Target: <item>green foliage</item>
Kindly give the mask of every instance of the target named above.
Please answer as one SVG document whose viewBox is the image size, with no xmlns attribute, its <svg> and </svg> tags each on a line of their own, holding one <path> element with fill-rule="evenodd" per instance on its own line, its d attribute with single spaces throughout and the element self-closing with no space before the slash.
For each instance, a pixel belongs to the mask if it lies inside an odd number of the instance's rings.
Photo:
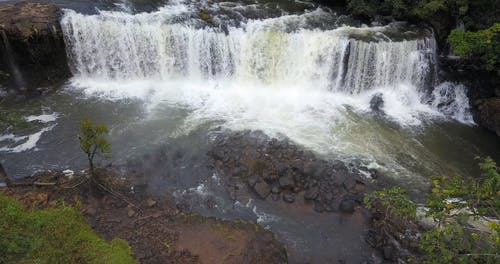
<svg viewBox="0 0 500 264">
<path fill-rule="evenodd" d="M 375 191 L 365 196 L 364 201 L 366 207 L 370 209 L 375 202 L 380 202 L 383 207 L 387 210 L 386 216 L 394 215 L 400 217 L 407 217 L 416 218 L 416 206 L 409 198 L 405 190 L 399 187 L 392 187 L 392 188 L 379 191 Z"/>
<path fill-rule="evenodd" d="M 85 224 L 81 215 L 73 208 L 63 205 L 59 207 L 42 210 L 25 210 L 14 200 L 0 193 L 0 263 L 59 263 L 63 264 L 70 263 L 138 263 L 131 256 L 131 248 L 125 240 L 115 239 L 108 243 L 95 234 L 89 226 Z"/>
<path fill-rule="evenodd" d="M 500 169 L 491 158 L 486 158 L 479 161 L 480 175 L 471 179 L 463 179 L 459 177 L 448 178 L 444 177 L 432 177 L 433 188 L 426 204 L 428 210 L 426 215 L 433 218 L 437 222 L 437 226 L 425 232 L 420 240 L 420 248 L 423 252 L 421 262 L 436 264 L 459 263 L 500 263 L 500 222 L 500 173 Z M 400 217 L 408 216 L 415 217 L 415 208 L 402 189 L 396 187 L 371 193 L 364 199 L 368 209 L 377 201 L 393 215 Z M 488 223 L 489 230 L 477 230 L 474 226 L 469 224 L 471 220 L 482 220 Z"/>
<path fill-rule="evenodd" d="M 479 161 L 479 166 L 482 173 L 477 177 L 467 180 L 456 177 L 451 178 L 441 177 L 432 178 L 433 188 L 427 202 L 428 211 L 427 216 L 433 217 L 438 223 L 438 227 L 425 233 L 421 240 L 421 247 L 426 254 L 423 260 L 427 263 L 498 263 L 500 259 L 500 245 L 499 224 L 493 221 L 489 221 L 490 232 L 486 233 L 475 229 L 467 224 L 472 219 L 479 219 L 484 216 L 499 218 L 500 204 L 500 171 L 491 158 L 486 158 Z"/>
<path fill-rule="evenodd" d="M 99 124 L 95 125 L 91 119 L 84 118 L 80 125 L 80 133 L 78 137 L 82 151 L 86 153 L 87 155 L 91 173 L 93 173 L 94 169 L 94 159 L 96 154 L 100 154 L 109 153 L 111 149 L 110 144 L 106 137 L 109 132 L 108 128 L 103 124 Z"/>
<path fill-rule="evenodd" d="M 500 23 L 495 23 L 493 26 L 487 29 L 474 32 L 466 31 L 460 29 L 456 29 L 452 31 L 448 38 L 448 40 L 455 53 L 460 56 L 468 58 L 478 58 L 483 67 L 487 70 L 492 71 L 496 70 L 500 76 Z"/>
</svg>

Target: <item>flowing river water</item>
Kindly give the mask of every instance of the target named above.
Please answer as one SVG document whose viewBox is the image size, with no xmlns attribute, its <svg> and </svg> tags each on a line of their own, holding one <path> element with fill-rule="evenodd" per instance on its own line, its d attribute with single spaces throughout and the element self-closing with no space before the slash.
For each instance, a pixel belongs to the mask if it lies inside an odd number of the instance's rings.
<svg viewBox="0 0 500 264">
<path fill-rule="evenodd" d="M 238 218 L 252 219 L 269 228 L 288 246 L 292 262 L 320 262 L 332 260 L 332 254 L 356 259 L 358 243 L 345 241 L 361 239 L 342 222 L 355 220 L 301 212 L 255 200 L 246 205 L 234 204 L 217 182 L 217 175 L 209 175 L 210 183 L 200 167 L 211 140 L 224 131 L 260 130 L 270 137 L 285 138 L 328 159 L 336 159 L 376 169 L 410 191 L 418 201 L 427 188 L 428 177 L 435 175 L 460 175 L 467 177 L 477 173 L 475 155 L 500 157 L 500 145 L 495 136 L 476 126 L 471 117 L 466 87 L 460 84 L 443 82 L 438 79 L 437 48 L 432 32 L 400 23 L 383 26 L 364 26 L 346 16 L 304 1 L 148 1 L 49 1 L 66 8 L 62 23 L 71 70 L 74 76 L 53 94 L 12 106 L 27 124 L 0 134 L 0 161 L 13 177 L 22 177 L 46 169 L 83 169 L 86 160 L 80 152 L 76 136 L 79 122 L 84 115 L 105 123 L 111 128 L 112 157 L 108 162 L 119 164 L 155 153 L 160 146 L 168 146 L 182 152 L 183 160 L 174 180 L 164 186 L 164 191 L 190 200 L 196 210 L 204 214 L 233 219 Z M 216 210 L 197 205 L 200 196 L 213 195 L 220 205 Z M 374 98 L 384 103 L 373 109 Z"/>
</svg>

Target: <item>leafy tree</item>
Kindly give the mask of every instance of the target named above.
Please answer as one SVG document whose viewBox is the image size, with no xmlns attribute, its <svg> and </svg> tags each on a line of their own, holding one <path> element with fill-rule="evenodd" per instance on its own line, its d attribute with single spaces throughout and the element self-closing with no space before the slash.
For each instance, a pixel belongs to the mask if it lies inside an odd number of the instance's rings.
<svg viewBox="0 0 500 264">
<path fill-rule="evenodd" d="M 102 154 L 109 153 L 111 149 L 110 144 L 106 137 L 109 132 L 108 128 L 103 124 L 94 124 L 93 121 L 85 117 L 80 124 L 80 133 L 78 137 L 82 151 L 86 153 L 88 160 L 91 174 L 94 175 L 94 159 L 96 154 Z"/>
</svg>

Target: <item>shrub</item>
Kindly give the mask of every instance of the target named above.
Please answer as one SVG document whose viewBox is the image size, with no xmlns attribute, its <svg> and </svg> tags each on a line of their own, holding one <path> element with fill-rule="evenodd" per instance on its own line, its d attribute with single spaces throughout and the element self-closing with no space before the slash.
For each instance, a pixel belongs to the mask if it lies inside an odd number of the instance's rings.
<svg viewBox="0 0 500 264">
<path fill-rule="evenodd" d="M 82 151 L 86 153 L 88 159 L 91 175 L 93 175 L 94 169 L 94 159 L 96 154 L 102 154 L 110 152 L 111 149 L 110 144 L 106 137 L 109 132 L 108 128 L 103 124 L 94 124 L 93 121 L 85 117 L 80 124 L 80 133 L 78 137 Z"/>
<path fill-rule="evenodd" d="M 455 53 L 460 56 L 467 58 L 478 58 L 479 61 L 484 69 L 491 71 L 497 71 L 497 74 L 500 75 L 500 23 L 495 23 L 493 26 L 487 29 L 474 32 L 466 31 L 460 29 L 456 29 L 452 31 L 448 38 L 448 40 Z"/>
<path fill-rule="evenodd" d="M 74 208 L 63 205 L 45 210 L 24 210 L 19 203 L 12 199 L 0 193 L 0 263 L 81 263 L 138 263 L 131 256 L 131 249 L 126 241 L 119 239 L 115 239 L 108 243 L 95 234 L 89 226 L 85 224 L 82 217 Z"/>
<path fill-rule="evenodd" d="M 421 263 L 445 264 L 450 263 L 499 263 L 500 259 L 500 214 L 500 170 L 491 158 L 486 158 L 479 161 L 481 174 L 471 179 L 465 179 L 458 177 L 432 177 L 432 183 L 433 187 L 426 204 L 428 210 L 426 215 L 433 218 L 437 222 L 437 226 L 423 233 L 419 243 L 422 254 Z M 394 188 L 377 191 L 367 195 L 365 202 L 368 208 L 378 202 L 386 209 L 386 215 L 410 219 L 415 216 L 415 208 L 402 189 L 395 187 Z M 480 219 L 488 224 L 490 230 L 478 230 L 469 221 Z"/>
</svg>

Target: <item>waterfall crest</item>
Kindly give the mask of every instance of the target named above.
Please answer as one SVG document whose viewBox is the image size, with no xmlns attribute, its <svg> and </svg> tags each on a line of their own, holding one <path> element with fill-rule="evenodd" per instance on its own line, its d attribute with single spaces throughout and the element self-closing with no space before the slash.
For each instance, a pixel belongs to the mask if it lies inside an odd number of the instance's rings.
<svg viewBox="0 0 500 264">
<path fill-rule="evenodd" d="M 366 28 L 341 27 L 333 30 L 323 30 L 305 29 L 300 16 L 292 16 L 276 19 L 247 21 L 239 27 L 228 27 L 226 31 L 215 28 L 199 28 L 183 23 L 176 23 L 173 14 L 159 11 L 155 13 L 132 15 L 124 13 L 109 12 L 88 16 L 67 10 L 62 23 L 73 73 L 77 76 L 108 80 L 142 80 L 146 79 L 163 80 L 186 78 L 199 80 L 218 79 L 269 85 L 279 84 L 284 85 L 290 84 L 324 90 L 339 91 L 355 94 L 377 87 L 407 84 L 421 90 L 433 80 L 432 69 L 434 62 L 435 44 L 432 37 L 416 38 L 399 41 L 392 41 L 382 38 L 386 29 L 382 27 Z"/>
</svg>

